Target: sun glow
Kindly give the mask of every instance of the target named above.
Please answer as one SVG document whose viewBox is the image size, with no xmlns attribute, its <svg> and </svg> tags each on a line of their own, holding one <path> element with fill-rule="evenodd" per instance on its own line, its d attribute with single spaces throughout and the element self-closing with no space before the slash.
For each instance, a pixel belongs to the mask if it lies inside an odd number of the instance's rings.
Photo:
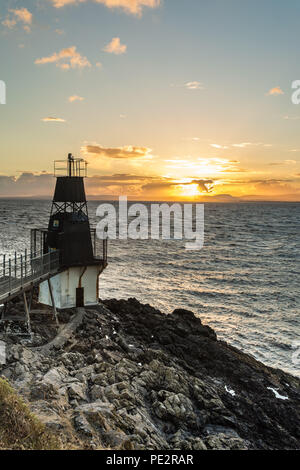
<svg viewBox="0 0 300 470">
<path fill-rule="evenodd" d="M 195 177 L 200 177 L 209 178 L 217 176 L 225 173 L 239 170 L 239 161 L 226 159 L 214 158 L 209 159 L 197 158 L 196 160 L 192 159 L 173 159 L 165 160 L 166 164 L 165 168 L 167 168 L 168 172 L 172 174 L 176 172 L 178 175 L 178 171 L 189 174 L 192 172 L 194 173 Z"/>
<path fill-rule="evenodd" d="M 199 186 L 196 184 L 191 184 L 189 185 L 185 185 L 179 186 L 180 192 L 182 196 L 187 197 L 193 197 L 198 196 L 200 195 Z"/>
</svg>

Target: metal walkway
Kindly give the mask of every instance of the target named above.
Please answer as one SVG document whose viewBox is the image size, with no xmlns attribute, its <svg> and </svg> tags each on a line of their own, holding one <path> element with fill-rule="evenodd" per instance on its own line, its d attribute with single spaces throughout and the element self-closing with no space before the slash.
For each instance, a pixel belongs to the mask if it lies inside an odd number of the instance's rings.
<svg viewBox="0 0 300 470">
<path fill-rule="evenodd" d="M 45 280 L 49 279 L 60 272 L 59 251 L 56 251 L 45 254 L 39 253 L 32 253 L 28 254 L 25 250 L 25 254 L 17 256 L 16 253 L 12 259 L 4 255 L 0 261 L 0 304 L 4 304 L 19 295 L 31 289 Z"/>
</svg>

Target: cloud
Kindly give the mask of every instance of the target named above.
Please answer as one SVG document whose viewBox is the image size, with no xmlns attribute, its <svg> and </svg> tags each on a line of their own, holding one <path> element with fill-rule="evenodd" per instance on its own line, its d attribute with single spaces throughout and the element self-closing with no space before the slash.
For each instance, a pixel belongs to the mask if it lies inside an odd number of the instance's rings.
<svg viewBox="0 0 300 470">
<path fill-rule="evenodd" d="M 46 117 L 41 120 L 44 122 L 67 122 L 64 119 L 55 117 Z"/>
<path fill-rule="evenodd" d="M 111 196 L 116 197 L 123 193 L 136 200 L 182 200 L 188 197 L 188 186 L 198 185 L 199 191 L 199 200 L 204 197 L 213 198 L 222 196 L 221 202 L 230 201 L 230 193 L 245 200 L 283 200 L 300 201 L 300 173 L 289 179 L 228 179 L 188 178 L 184 180 L 161 176 L 145 175 L 139 175 L 127 173 L 119 174 L 95 175 L 88 178 L 85 184 L 88 196 L 100 197 L 98 199 L 110 199 Z M 19 177 L 0 175 L 0 197 L 33 197 L 42 196 L 50 199 L 53 193 L 55 180 L 51 174 L 45 172 L 38 174 L 23 172 Z M 218 196 L 211 196 L 212 189 Z M 222 193 L 228 194 L 223 198 Z"/>
<path fill-rule="evenodd" d="M 8 28 L 11 29 L 17 24 L 17 21 L 14 19 L 10 19 L 8 16 L 6 19 L 2 21 L 2 25 L 3 25 Z"/>
<path fill-rule="evenodd" d="M 96 175 L 88 178 L 86 183 L 87 189 L 87 193 L 95 195 L 101 191 L 101 195 L 117 196 L 124 193 L 131 197 L 135 197 L 142 200 L 149 199 L 155 199 L 160 200 L 173 198 L 171 200 L 184 198 L 184 189 L 192 185 L 197 185 L 200 193 L 210 193 L 213 188 L 214 181 L 206 179 L 195 179 L 191 178 L 182 181 L 162 176 L 146 176 L 124 173 L 122 174 L 117 174 L 101 176 Z"/>
<path fill-rule="evenodd" d="M 268 91 L 267 95 L 272 96 L 274 96 L 283 95 L 284 93 L 280 87 L 281 86 L 278 86 L 273 88 Z"/>
<path fill-rule="evenodd" d="M 39 196 L 46 197 L 50 199 L 53 194 L 55 180 L 52 174 L 44 172 L 40 174 L 36 174 L 31 172 L 23 172 L 19 177 L 0 175 L 0 197 L 33 197 Z M 113 174 L 111 175 L 98 175 L 90 176 L 86 181 L 86 189 L 88 195 L 115 195 L 124 194 L 124 190 L 128 196 L 141 194 L 142 186 L 151 181 L 160 181 L 162 177 L 145 176 L 130 174 Z"/>
<path fill-rule="evenodd" d="M 18 177 L 12 176 L 8 176 L 0 175 L 0 197 L 28 197 L 37 195 L 46 196 L 50 196 L 53 192 L 54 181 L 53 175 L 46 173 L 36 174 L 28 172 L 24 172 Z"/>
<path fill-rule="evenodd" d="M 32 20 L 33 16 L 31 12 L 26 8 L 22 8 L 20 9 L 10 10 L 19 20 L 20 21 L 26 24 L 32 24 Z"/>
<path fill-rule="evenodd" d="M 232 144 L 233 147 L 240 148 L 246 148 L 250 146 L 262 146 L 267 148 L 272 147 L 272 144 L 267 144 L 260 142 L 244 142 L 240 143 Z"/>
<path fill-rule="evenodd" d="M 188 82 L 184 85 L 185 87 L 186 88 L 190 90 L 203 90 L 204 88 L 202 83 L 198 81 L 191 81 L 193 82 Z"/>
<path fill-rule="evenodd" d="M 68 100 L 68 101 L 72 103 L 76 101 L 83 101 L 85 98 L 82 97 L 77 95 L 73 95 L 69 97 Z"/>
<path fill-rule="evenodd" d="M 23 29 L 27 32 L 31 31 L 30 25 L 31 27 L 33 17 L 32 13 L 26 8 L 21 8 L 19 9 L 10 9 L 9 11 L 10 13 L 2 23 L 7 28 L 11 29 L 19 23 L 23 24 Z"/>
<path fill-rule="evenodd" d="M 87 145 L 82 147 L 81 151 L 85 156 L 89 156 L 96 157 L 94 156 L 106 157 L 114 159 L 129 159 L 148 158 L 152 158 L 151 152 L 153 151 L 150 148 L 138 146 L 127 146 L 112 148 L 107 148 L 96 144 L 97 145 Z"/>
<path fill-rule="evenodd" d="M 72 46 L 64 49 L 57 53 L 53 53 L 52 55 L 38 59 L 36 59 L 35 64 L 38 65 L 42 65 L 52 63 L 56 63 L 56 66 L 62 69 L 67 70 L 71 68 L 73 69 L 77 68 L 81 69 L 87 67 L 91 67 L 91 64 L 86 57 L 81 55 L 77 50 L 76 46 Z"/>
<path fill-rule="evenodd" d="M 140 16 L 144 7 L 152 8 L 156 8 L 161 5 L 161 0 L 92 0 L 96 3 L 102 4 L 111 9 L 120 8 L 129 13 Z M 89 0 L 49 0 L 53 5 L 53 6 L 57 8 L 61 8 L 67 5 L 85 3 Z"/>
<path fill-rule="evenodd" d="M 208 193 L 212 191 L 213 189 L 214 181 L 212 180 L 194 180 L 189 184 L 197 184 L 199 188 L 200 191 L 203 191 Z"/>
<path fill-rule="evenodd" d="M 292 116 L 287 115 L 283 116 L 283 119 L 286 120 L 299 120 L 300 118 L 299 116 Z"/>
<path fill-rule="evenodd" d="M 185 182 L 185 181 L 181 182 L 177 180 L 173 180 L 169 178 L 165 178 L 161 178 L 150 182 L 142 186 L 142 190 L 146 192 L 148 191 L 152 191 L 172 189 L 181 188 L 185 186 L 196 185 L 198 186 L 199 192 L 203 192 L 207 193 L 211 192 L 213 188 L 214 182 L 213 180 L 197 179 L 191 179 Z"/>
<path fill-rule="evenodd" d="M 127 49 L 127 47 L 125 44 L 121 44 L 120 39 L 119 37 L 114 37 L 108 45 L 103 48 L 105 49 L 103 49 L 105 52 L 114 54 L 119 55 L 126 53 Z"/>
<path fill-rule="evenodd" d="M 196 161 L 194 158 L 189 157 L 184 159 L 177 159 L 179 158 L 164 160 L 169 164 L 165 166 L 167 169 L 176 170 L 180 175 L 183 170 L 188 170 L 193 172 L 201 177 L 206 177 L 210 178 L 220 174 L 231 173 L 243 173 L 247 171 L 239 166 L 240 162 L 237 160 L 229 160 L 225 158 L 203 158 L 199 157 Z"/>
<path fill-rule="evenodd" d="M 285 161 L 277 162 L 272 162 L 268 164 L 271 166 L 277 166 L 290 165 L 294 165 L 298 163 L 296 160 L 283 160 Z"/>
<path fill-rule="evenodd" d="M 246 142 L 242 143 L 232 144 L 233 147 L 240 148 L 245 148 L 252 145 L 256 145 L 257 144 L 253 144 L 249 142 Z"/>
<path fill-rule="evenodd" d="M 210 144 L 211 147 L 218 149 L 228 149 L 228 146 L 224 146 L 217 144 Z"/>
</svg>

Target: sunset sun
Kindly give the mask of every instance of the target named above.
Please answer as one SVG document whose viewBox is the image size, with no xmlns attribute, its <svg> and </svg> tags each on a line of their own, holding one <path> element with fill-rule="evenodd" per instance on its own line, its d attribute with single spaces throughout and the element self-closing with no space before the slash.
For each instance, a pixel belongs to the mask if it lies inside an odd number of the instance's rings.
<svg viewBox="0 0 300 470">
<path fill-rule="evenodd" d="M 180 186 L 180 194 L 184 197 L 195 197 L 200 195 L 199 186 L 196 184 L 190 184 L 188 185 L 184 185 Z"/>
</svg>

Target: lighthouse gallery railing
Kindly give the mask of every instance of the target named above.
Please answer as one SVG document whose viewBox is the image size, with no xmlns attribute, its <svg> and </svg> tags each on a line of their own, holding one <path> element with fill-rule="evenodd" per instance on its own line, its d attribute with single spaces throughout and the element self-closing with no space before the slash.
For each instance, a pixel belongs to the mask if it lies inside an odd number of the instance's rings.
<svg viewBox="0 0 300 470">
<path fill-rule="evenodd" d="M 98 239 L 95 227 L 90 229 L 94 257 L 100 259 L 105 265 L 108 260 L 108 239 L 102 240 Z M 48 232 L 48 230 L 44 228 L 37 228 L 35 229 L 31 229 L 31 251 L 34 252 L 40 251 L 44 252 L 48 250 L 46 239 Z"/>
<path fill-rule="evenodd" d="M 4 255 L 0 261 L 0 300 L 17 292 L 59 270 L 59 251 L 54 251 L 46 254 L 38 253 L 26 253 L 23 255 L 15 255 L 12 259 Z"/>
</svg>

